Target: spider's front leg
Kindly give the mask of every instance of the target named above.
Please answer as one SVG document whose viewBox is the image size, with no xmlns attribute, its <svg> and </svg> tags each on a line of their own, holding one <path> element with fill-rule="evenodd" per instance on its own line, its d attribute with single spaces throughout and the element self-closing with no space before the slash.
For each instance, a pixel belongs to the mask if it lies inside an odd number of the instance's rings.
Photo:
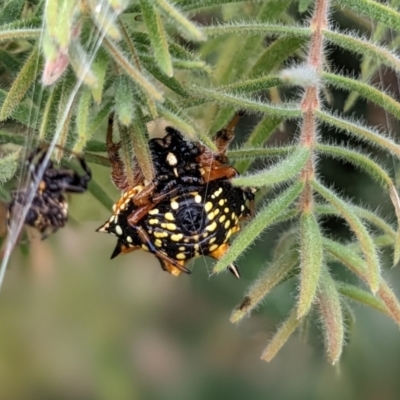
<svg viewBox="0 0 400 400">
<path fill-rule="evenodd" d="M 114 113 L 111 113 L 109 117 L 107 133 L 106 140 L 106 146 L 108 154 L 109 159 L 111 164 L 111 176 L 112 180 L 116 187 L 122 191 L 125 191 L 129 186 L 125 171 L 124 165 L 120 157 L 119 152 L 121 147 L 121 143 L 113 143 L 113 133 Z"/>
<path fill-rule="evenodd" d="M 244 111 L 238 111 L 234 116 L 225 128 L 217 132 L 215 139 L 215 143 L 217 147 L 219 155 L 224 157 L 228 148 L 235 135 L 235 129 L 240 119 L 244 114 Z"/>
<path fill-rule="evenodd" d="M 234 167 L 230 166 L 223 166 L 221 167 L 217 167 L 215 168 L 211 167 L 207 167 L 203 168 L 204 171 L 203 178 L 206 183 L 219 179 L 230 179 L 238 175 L 238 173 Z"/>
<path fill-rule="evenodd" d="M 184 266 L 184 260 L 175 260 L 169 257 L 164 253 L 158 250 L 153 244 L 144 229 L 138 226 L 137 232 L 143 244 L 147 246 L 149 252 L 154 253 L 161 263 L 162 269 L 166 271 L 175 276 L 179 276 L 183 272 L 189 274 L 192 272 Z"/>
<path fill-rule="evenodd" d="M 79 175 L 76 171 L 67 169 L 52 169 L 48 168 L 45 172 L 42 179 L 44 187 L 52 193 L 70 192 L 71 193 L 82 193 L 86 191 L 88 187 L 88 184 L 92 177 L 92 174 L 90 169 L 86 163 L 83 157 L 76 155 L 76 157 L 79 161 L 84 173 L 83 175 Z M 41 187 L 39 184 L 39 190 Z"/>
</svg>

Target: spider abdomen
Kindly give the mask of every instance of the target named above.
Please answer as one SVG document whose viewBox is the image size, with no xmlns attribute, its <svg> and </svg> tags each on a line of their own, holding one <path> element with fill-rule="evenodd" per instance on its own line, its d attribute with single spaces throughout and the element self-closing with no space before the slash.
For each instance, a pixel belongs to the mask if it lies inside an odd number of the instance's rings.
<svg viewBox="0 0 400 400">
<path fill-rule="evenodd" d="M 180 195 L 164 201 L 151 210 L 135 225 L 129 224 L 129 216 L 138 209 L 125 193 L 115 208 L 115 214 L 98 230 L 116 235 L 119 239 L 112 258 L 121 253 L 126 253 L 136 249 L 141 248 L 156 255 L 162 263 L 164 268 L 175 275 L 180 274 L 175 263 L 183 267 L 191 259 L 204 254 L 218 259 L 227 250 L 230 237 L 239 230 L 239 220 L 245 218 L 249 212 L 246 202 L 251 199 L 248 192 L 240 188 L 234 188 L 228 180 L 216 180 L 198 190 Z"/>
</svg>

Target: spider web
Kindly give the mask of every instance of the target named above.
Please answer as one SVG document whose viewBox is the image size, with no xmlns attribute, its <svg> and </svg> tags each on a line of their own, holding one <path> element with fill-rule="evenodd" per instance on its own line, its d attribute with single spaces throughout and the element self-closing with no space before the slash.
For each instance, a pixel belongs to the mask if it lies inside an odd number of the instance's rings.
<svg viewBox="0 0 400 400">
<path fill-rule="evenodd" d="M 102 23 L 96 28 L 92 28 L 89 39 L 90 43 L 88 51 L 88 59 L 81 74 L 77 78 L 76 82 L 70 93 L 62 114 L 44 158 L 37 171 L 36 177 L 32 180 L 29 166 L 24 165 L 17 189 L 25 188 L 29 188 L 26 203 L 18 215 L 14 214 L 9 222 L 8 235 L 4 244 L 4 252 L 0 267 L 0 290 L 3 283 L 6 270 L 13 250 L 16 244 L 24 223 L 26 217 L 45 170 L 55 147 L 60 138 L 64 126 L 73 107 L 77 95 L 88 73 L 96 55 L 107 33 L 107 30 L 117 18 L 118 14 L 111 10 L 107 2 L 103 0 L 96 5 L 94 11 L 100 15 L 104 15 L 104 21 L 94 21 Z M 23 147 L 23 159 L 26 160 L 32 149 L 35 138 L 34 129 L 37 128 L 40 122 L 40 105 L 35 113 L 33 105 L 30 109 L 28 125 L 25 144 Z M 34 82 L 33 93 L 38 92 L 38 104 L 40 104 L 43 97 L 44 89 L 43 85 Z M 43 34 L 45 27 L 45 22 L 43 21 L 38 45 L 40 51 L 43 47 Z M 55 0 L 46 0 L 45 8 L 48 8 L 50 2 Z M 38 71 L 39 63 L 36 63 L 36 71 Z M 76 4 L 74 12 L 78 9 Z M 113 18 L 105 18 L 106 15 Z M 107 11 L 102 14 L 100 11 Z"/>
</svg>

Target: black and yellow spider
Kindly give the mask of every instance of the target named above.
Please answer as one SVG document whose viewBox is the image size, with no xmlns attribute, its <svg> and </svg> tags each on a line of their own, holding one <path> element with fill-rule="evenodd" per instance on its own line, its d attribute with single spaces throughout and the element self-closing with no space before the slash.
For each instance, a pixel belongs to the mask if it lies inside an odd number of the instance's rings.
<svg viewBox="0 0 400 400">
<path fill-rule="evenodd" d="M 26 162 L 29 172 L 29 183 L 25 186 L 11 193 L 12 198 L 8 206 L 8 221 L 10 222 L 12 218 L 22 214 L 23 209 L 27 206 L 29 199 L 31 199 L 31 203 L 25 217 L 25 224 L 36 228 L 41 234 L 43 239 L 60 228 L 64 226 L 68 218 L 68 202 L 65 196 L 68 193 L 82 193 L 87 190 L 88 184 L 91 179 L 91 171 L 82 157 L 76 156 L 85 174 L 80 175 L 75 171 L 71 169 L 56 167 L 51 160 L 44 164 L 47 150 L 47 146 L 40 146 L 31 153 Z"/>
<path fill-rule="evenodd" d="M 117 245 L 111 258 L 139 249 L 143 249 L 156 255 L 160 261 L 163 269 L 176 276 L 182 272 L 191 273 L 186 267 L 187 262 L 196 256 L 207 255 L 219 260 L 228 249 L 230 236 L 240 230 L 239 221 L 252 215 L 254 194 L 250 188 L 240 188 L 232 186 L 230 179 L 237 175 L 237 171 L 227 163 L 226 150 L 234 135 L 234 128 L 238 120 L 238 114 L 225 128 L 216 134 L 217 152 L 212 151 L 198 142 L 189 142 L 174 128 L 166 128 L 167 134 L 163 139 L 150 139 L 150 149 L 156 174 L 153 182 L 146 182 L 139 168 L 134 168 L 134 184 L 129 186 L 123 165 L 118 153 L 119 145 L 112 142 L 112 118 L 110 122 L 107 137 L 107 145 L 112 168 L 112 178 L 117 187 L 123 192 L 122 197 L 113 207 L 114 212 L 110 219 L 97 230 L 118 236 Z M 239 278 L 239 273 L 235 265 L 231 265 L 229 269 Z"/>
</svg>

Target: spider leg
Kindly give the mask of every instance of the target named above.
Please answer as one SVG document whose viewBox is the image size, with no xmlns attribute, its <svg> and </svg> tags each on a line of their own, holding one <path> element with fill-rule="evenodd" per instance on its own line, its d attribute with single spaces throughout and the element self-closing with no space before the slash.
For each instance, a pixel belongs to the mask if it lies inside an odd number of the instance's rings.
<svg viewBox="0 0 400 400">
<path fill-rule="evenodd" d="M 165 268 L 165 270 L 169 272 L 175 276 L 179 276 L 181 272 L 184 272 L 191 275 L 191 271 L 177 261 L 169 257 L 165 254 L 156 249 L 152 242 L 150 240 L 146 232 L 141 227 L 137 227 L 137 232 L 143 244 L 145 244 L 148 248 L 151 253 L 155 254 Z"/>
<path fill-rule="evenodd" d="M 238 175 L 238 173 L 235 168 L 234 168 L 230 166 L 221 166 L 223 167 L 215 168 L 216 169 L 210 168 L 203 168 L 204 172 L 202 173 L 204 181 L 207 183 L 221 178 L 228 179 L 232 178 Z"/>
<path fill-rule="evenodd" d="M 83 156 L 77 156 L 77 160 L 78 160 L 84 173 L 83 175 L 79 176 L 80 182 L 80 186 L 85 188 L 84 189 L 85 191 L 87 188 L 87 186 L 92 177 L 92 173 Z"/>
<path fill-rule="evenodd" d="M 142 206 L 132 212 L 127 219 L 128 224 L 132 227 L 135 228 L 142 218 L 144 218 L 148 213 L 154 206 L 154 205 L 150 203 Z"/>
<path fill-rule="evenodd" d="M 238 111 L 231 120 L 226 127 L 221 130 L 216 134 L 215 143 L 217 147 L 220 154 L 225 155 L 228 147 L 230 143 L 234 137 L 234 131 L 241 117 L 245 113 L 242 111 Z"/>
<path fill-rule="evenodd" d="M 48 146 L 46 145 L 44 146 L 40 146 L 31 153 L 26 162 L 28 166 L 32 179 L 34 180 L 38 179 L 39 175 L 39 170 L 43 169 L 43 177 L 48 170 L 53 168 L 53 162 L 49 158 L 47 165 L 43 168 L 44 160 L 45 160 L 47 154 Z M 38 156 L 36 162 L 33 160 Z"/>
<path fill-rule="evenodd" d="M 106 140 L 106 146 L 108 154 L 109 159 L 111 164 L 111 176 L 112 180 L 116 187 L 122 191 L 126 190 L 128 188 L 128 184 L 124 169 L 124 165 L 120 157 L 119 152 L 121 147 L 121 143 L 113 143 L 113 133 L 114 113 L 111 113 L 109 117 L 107 133 Z"/>
</svg>

